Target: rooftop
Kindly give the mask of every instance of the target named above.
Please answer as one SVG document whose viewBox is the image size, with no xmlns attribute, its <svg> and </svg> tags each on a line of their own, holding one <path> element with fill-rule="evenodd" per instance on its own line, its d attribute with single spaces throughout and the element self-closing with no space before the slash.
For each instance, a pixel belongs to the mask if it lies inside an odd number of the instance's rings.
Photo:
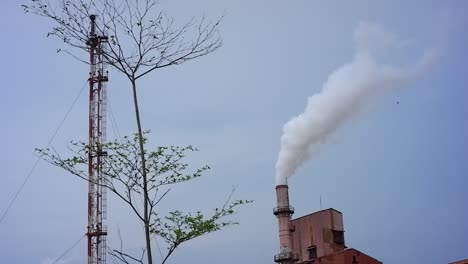
<svg viewBox="0 0 468 264">
<path fill-rule="evenodd" d="M 299 217 L 292 220 L 292 221 L 297 220 L 301 218 L 307 217 L 313 215 L 322 213 L 326 211 L 334 211 L 340 214 L 342 214 L 341 212 L 333 208 L 327 208 L 329 209 L 325 209 L 318 211 L 302 216 Z"/>
</svg>

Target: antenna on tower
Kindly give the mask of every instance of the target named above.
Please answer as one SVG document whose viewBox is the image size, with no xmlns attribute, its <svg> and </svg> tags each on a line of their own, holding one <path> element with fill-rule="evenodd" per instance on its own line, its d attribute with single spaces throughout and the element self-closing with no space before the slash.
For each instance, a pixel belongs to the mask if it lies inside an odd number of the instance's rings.
<svg viewBox="0 0 468 264">
<path fill-rule="evenodd" d="M 320 210 L 323 210 L 322 205 L 322 197 L 320 193 Z"/>
<path fill-rule="evenodd" d="M 103 144 L 106 140 L 106 85 L 108 78 L 103 55 L 103 45 L 108 40 L 107 36 L 98 36 L 96 33 L 96 15 L 90 15 L 90 30 L 89 37 L 86 43 L 89 48 L 90 61 L 89 84 L 89 140 L 88 163 L 88 225 L 87 229 L 88 247 L 88 264 L 106 264 L 106 241 L 107 229 L 103 222 L 106 217 L 107 197 L 107 190 L 104 186 L 106 181 L 102 172 L 104 162 L 107 152 L 103 148 Z"/>
</svg>

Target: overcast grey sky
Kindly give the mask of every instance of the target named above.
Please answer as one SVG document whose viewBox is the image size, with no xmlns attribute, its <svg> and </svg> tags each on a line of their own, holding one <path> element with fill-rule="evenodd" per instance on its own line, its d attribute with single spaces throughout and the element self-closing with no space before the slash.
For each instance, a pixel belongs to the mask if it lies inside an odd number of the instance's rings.
<svg viewBox="0 0 468 264">
<path fill-rule="evenodd" d="M 308 96 L 318 93 L 330 74 L 341 65 L 352 62 L 355 51 L 353 34 L 360 21 L 374 23 L 399 36 L 405 44 L 379 58 L 380 62 L 398 66 L 416 62 L 427 49 L 436 48 L 441 55 L 429 72 L 403 89 L 393 91 L 374 101 L 366 111 L 340 129 L 331 143 L 321 148 L 320 154 L 304 164 L 289 181 L 291 202 L 296 209 L 295 217 L 319 210 L 321 195 L 324 208 L 332 207 L 343 212 L 347 246 L 356 248 L 386 263 L 443 263 L 468 257 L 468 214 L 466 210 L 468 127 L 465 123 L 467 111 L 467 20 L 468 4 L 464 1 L 365 1 L 252 1 L 200 0 L 196 1 L 166 0 L 162 5 L 168 13 L 181 20 L 204 14 L 213 20 L 226 13 L 221 29 L 224 46 L 215 53 L 188 63 L 159 71 L 143 81 L 140 92 L 144 128 L 152 130 L 151 142 L 156 145 L 177 144 L 193 144 L 202 150 L 193 156 L 193 164 L 209 164 L 213 169 L 203 177 L 172 191 L 161 211 L 172 208 L 208 210 L 221 204 L 234 185 L 238 185 L 236 198 L 253 199 L 255 203 L 242 208 L 234 218 L 240 225 L 189 242 L 176 252 L 170 263 L 271 263 L 279 247 L 276 218 L 271 214 L 275 201 L 275 163 L 278 155 L 282 125 L 304 110 Z M 88 67 L 72 58 L 55 52 L 61 43 L 45 36 L 51 24 L 43 18 L 23 14 L 20 1 L 5 0 L 0 11 L 3 59 L 0 72 L 2 82 L 1 111 L 3 147 L 0 160 L 3 169 L 0 211 L 5 209 L 35 161 L 34 147 L 44 147 L 69 106 L 87 80 Z M 0 263 L 50 263 L 86 232 L 86 204 L 87 184 L 42 161 L 6 218 L 0 225 Z M 117 231 L 119 227 L 128 248 L 137 249 L 143 244 L 136 219 L 116 198 L 109 194 L 108 224 L 109 228 L 108 245 L 117 246 Z M 128 86 L 124 78 L 111 71 L 108 87 L 109 100 L 121 134 L 133 133 L 135 125 Z M 67 141 L 87 138 L 87 97 L 83 94 L 52 144 L 58 149 L 65 149 Z M 86 242 L 82 240 L 64 259 L 64 263 L 84 263 Z M 109 125 L 109 137 L 115 135 Z M 160 256 L 155 248 L 155 260 Z"/>
</svg>

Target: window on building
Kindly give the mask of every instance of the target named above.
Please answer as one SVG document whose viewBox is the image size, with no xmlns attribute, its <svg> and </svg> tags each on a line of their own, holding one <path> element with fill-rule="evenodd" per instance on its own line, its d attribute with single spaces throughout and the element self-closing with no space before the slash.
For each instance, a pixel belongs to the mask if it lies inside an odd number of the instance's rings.
<svg viewBox="0 0 468 264">
<path fill-rule="evenodd" d="M 307 248 L 309 255 L 309 259 L 312 259 L 317 258 L 317 251 L 316 246 L 311 246 Z"/>
<path fill-rule="evenodd" d="M 333 229 L 334 242 L 338 244 L 344 245 L 345 241 L 344 243 L 344 231 L 334 230 Z"/>
</svg>

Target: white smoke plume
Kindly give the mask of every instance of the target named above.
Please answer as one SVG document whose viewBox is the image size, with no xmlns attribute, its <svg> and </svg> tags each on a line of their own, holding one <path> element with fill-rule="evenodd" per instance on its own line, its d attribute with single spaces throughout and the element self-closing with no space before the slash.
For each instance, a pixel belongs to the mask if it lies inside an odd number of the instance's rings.
<svg viewBox="0 0 468 264">
<path fill-rule="evenodd" d="M 353 61 L 340 67 L 332 73 L 324 84 L 320 92 L 309 97 L 304 112 L 293 118 L 283 126 L 283 133 L 281 137 L 281 147 L 276 165 L 276 181 L 278 185 L 287 183 L 287 178 L 293 175 L 298 167 L 305 161 L 318 153 L 320 148 L 341 125 L 361 112 L 373 99 L 387 91 L 401 87 L 424 73 L 431 65 L 434 60 L 434 53 L 426 52 L 415 65 L 408 67 L 395 67 L 387 65 L 378 65 L 375 57 L 393 47 L 403 46 L 405 42 L 401 41 L 396 34 L 384 31 L 379 25 L 361 22 L 357 27 L 354 33 L 354 38 L 356 45 L 356 52 Z"/>
</svg>

